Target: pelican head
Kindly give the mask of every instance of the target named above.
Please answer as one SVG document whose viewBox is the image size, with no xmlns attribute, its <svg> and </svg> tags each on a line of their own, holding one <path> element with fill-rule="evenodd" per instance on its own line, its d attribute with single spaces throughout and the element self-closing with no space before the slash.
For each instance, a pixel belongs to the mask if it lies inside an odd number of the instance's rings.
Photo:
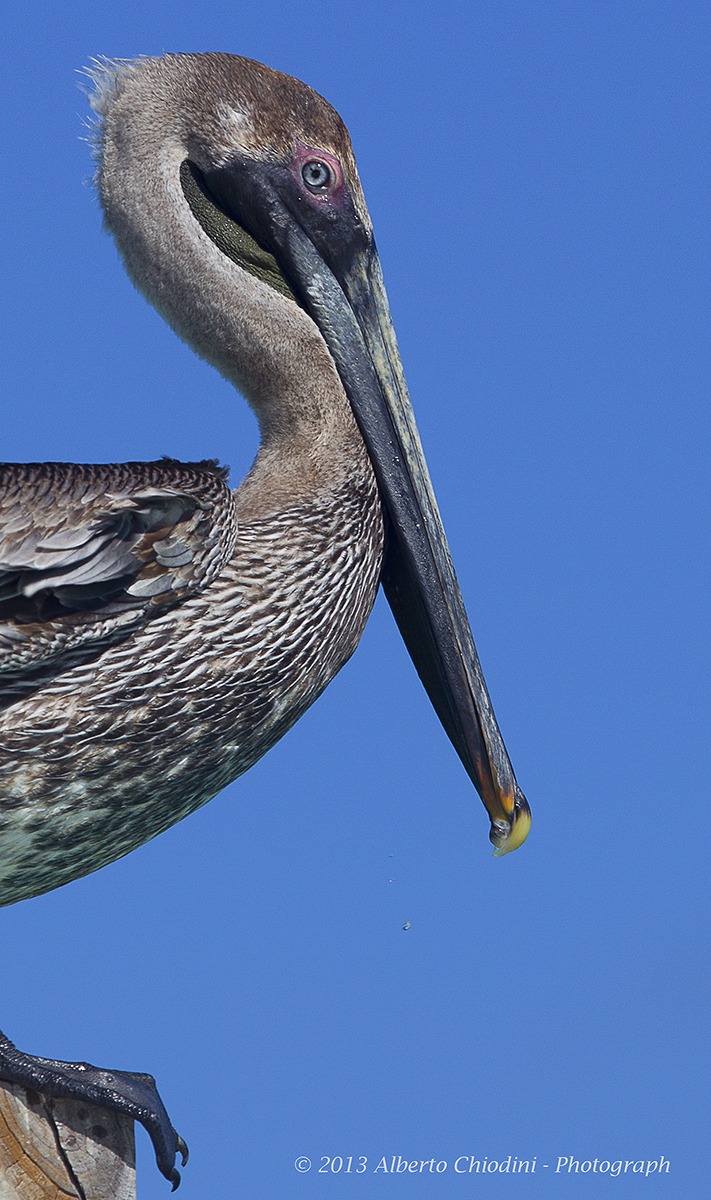
<svg viewBox="0 0 711 1200">
<path fill-rule="evenodd" d="M 530 809 L 518 785 L 491 707 L 420 443 L 393 330 L 377 252 L 347 130 L 332 106 L 304 84 L 255 62 L 221 53 L 102 64 L 96 71 L 93 104 L 102 119 L 100 189 L 107 220 L 134 280 L 186 341 L 240 387 L 257 412 L 264 438 L 273 436 L 288 403 L 289 375 L 304 373 L 299 404 L 318 402 L 318 375 L 335 370 L 359 428 L 377 479 L 386 521 L 387 546 L 382 580 L 399 628 L 435 710 L 488 811 L 495 854 L 502 855 L 522 844 L 530 827 Z"/>
</svg>

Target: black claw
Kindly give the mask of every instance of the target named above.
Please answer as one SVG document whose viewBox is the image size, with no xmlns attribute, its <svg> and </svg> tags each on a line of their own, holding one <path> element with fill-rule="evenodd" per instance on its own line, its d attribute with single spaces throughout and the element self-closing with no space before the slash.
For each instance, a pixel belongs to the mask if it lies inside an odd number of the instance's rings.
<svg viewBox="0 0 711 1200">
<path fill-rule="evenodd" d="M 122 1113 L 143 1124 L 153 1143 L 158 1169 L 171 1184 L 173 1192 L 180 1184 L 180 1175 L 174 1165 L 176 1154 L 180 1153 L 183 1167 L 188 1161 L 187 1145 L 173 1127 L 152 1076 L 133 1072 L 103 1070 L 86 1063 L 70 1063 L 29 1056 L 20 1051 L 0 1032 L 0 1079 L 26 1087 L 54 1098 L 72 1098 Z"/>
</svg>

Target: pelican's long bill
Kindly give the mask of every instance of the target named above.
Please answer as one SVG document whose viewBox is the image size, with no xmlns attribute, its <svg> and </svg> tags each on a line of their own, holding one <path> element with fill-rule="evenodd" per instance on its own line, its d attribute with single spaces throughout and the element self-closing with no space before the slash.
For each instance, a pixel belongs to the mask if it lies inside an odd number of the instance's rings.
<svg viewBox="0 0 711 1200">
<path fill-rule="evenodd" d="M 388 519 L 384 588 L 407 647 L 436 712 L 488 811 L 495 853 L 500 856 L 522 845 L 530 828 L 530 808 L 518 785 L 492 709 L 426 465 L 402 369 L 376 249 L 366 210 L 331 154 L 299 145 L 289 163 L 239 157 L 202 173 L 192 165 L 182 175 L 184 190 L 196 215 L 207 227 L 211 203 L 249 236 L 251 260 L 248 268 L 273 284 L 278 275 L 318 325 L 332 355 L 373 463 Z M 231 252 L 244 264 L 244 246 Z"/>
</svg>

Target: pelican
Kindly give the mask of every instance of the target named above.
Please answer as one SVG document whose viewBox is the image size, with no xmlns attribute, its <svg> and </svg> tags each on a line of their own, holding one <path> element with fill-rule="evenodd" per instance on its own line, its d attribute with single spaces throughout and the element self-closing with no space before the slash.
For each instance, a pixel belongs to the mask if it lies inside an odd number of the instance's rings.
<svg viewBox="0 0 711 1200">
<path fill-rule="evenodd" d="M 235 492 L 216 462 L 161 461 L 97 466 L 55 463 L 4 466 L 0 486 L 0 656 L 3 684 L 0 718 L 0 903 L 7 904 L 57 888 L 126 854 L 202 805 L 258 760 L 301 716 L 355 651 L 381 582 L 410 654 L 442 724 L 488 812 L 496 855 L 519 847 L 531 820 L 492 711 L 424 459 L 393 331 L 372 230 L 346 127 L 328 103 L 304 84 L 249 59 L 216 53 L 100 63 L 93 71 L 93 107 L 98 116 L 98 187 L 104 214 L 132 280 L 179 335 L 244 395 L 258 418 L 261 440 L 253 467 Z M 143 1122 L 152 1137 L 160 1170 L 177 1185 L 174 1158 L 185 1146 L 173 1129 L 150 1077 L 31 1057 L 0 1040 L 0 1076 L 53 1096 L 74 1095 L 119 1109 Z"/>
</svg>

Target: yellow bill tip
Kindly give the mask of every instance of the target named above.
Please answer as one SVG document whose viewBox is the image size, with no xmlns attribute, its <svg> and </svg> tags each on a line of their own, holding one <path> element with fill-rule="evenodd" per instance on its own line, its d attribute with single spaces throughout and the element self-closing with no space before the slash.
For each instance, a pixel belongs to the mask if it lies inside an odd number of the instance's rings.
<svg viewBox="0 0 711 1200">
<path fill-rule="evenodd" d="M 490 836 L 495 848 L 492 854 L 496 857 L 501 857 L 519 848 L 525 841 L 530 831 L 531 825 L 531 814 L 527 803 L 523 797 L 521 802 L 517 807 L 512 824 L 505 830 L 501 829 L 500 823 L 493 824 Z"/>
</svg>

